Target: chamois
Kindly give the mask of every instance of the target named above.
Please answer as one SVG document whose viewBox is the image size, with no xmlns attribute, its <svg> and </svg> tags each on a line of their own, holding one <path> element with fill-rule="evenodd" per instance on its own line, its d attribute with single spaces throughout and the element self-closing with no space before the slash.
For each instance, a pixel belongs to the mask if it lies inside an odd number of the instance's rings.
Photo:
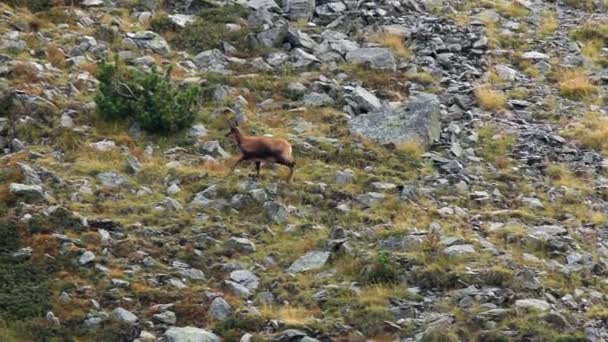
<svg viewBox="0 0 608 342">
<path fill-rule="evenodd" d="M 290 170 L 287 182 L 291 182 L 293 178 L 295 167 L 295 162 L 292 156 L 292 148 L 288 140 L 275 138 L 259 136 L 249 136 L 243 133 L 236 123 L 229 122 L 230 130 L 225 137 L 233 137 L 235 140 L 242 154 L 230 170 L 231 174 L 241 161 L 254 161 L 256 168 L 256 176 L 259 178 L 261 162 L 274 162 L 288 167 Z"/>
</svg>

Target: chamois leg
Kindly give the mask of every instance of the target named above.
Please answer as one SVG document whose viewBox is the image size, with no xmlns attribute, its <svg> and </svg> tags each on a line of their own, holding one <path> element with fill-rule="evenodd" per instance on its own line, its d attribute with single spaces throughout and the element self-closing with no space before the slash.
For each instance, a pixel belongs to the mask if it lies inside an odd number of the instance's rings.
<svg viewBox="0 0 608 342">
<path fill-rule="evenodd" d="M 283 160 L 279 160 L 276 162 L 287 167 L 291 170 L 290 171 L 288 176 L 287 181 L 289 184 L 292 180 L 294 175 L 295 169 L 295 162 L 290 160 L 282 159 Z"/>
<path fill-rule="evenodd" d="M 256 171 L 256 177 L 260 178 L 260 169 L 261 163 L 260 161 L 256 161 L 255 163 Z"/>
<path fill-rule="evenodd" d="M 230 170 L 230 173 L 229 174 L 231 175 L 239 164 L 244 160 L 245 160 L 245 157 L 244 156 L 240 156 L 238 160 L 235 163 Z"/>
</svg>

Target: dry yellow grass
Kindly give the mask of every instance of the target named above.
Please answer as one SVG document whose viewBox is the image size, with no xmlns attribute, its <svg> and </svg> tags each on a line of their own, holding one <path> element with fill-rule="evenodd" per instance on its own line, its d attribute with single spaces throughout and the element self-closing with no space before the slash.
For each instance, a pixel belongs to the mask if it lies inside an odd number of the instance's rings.
<svg viewBox="0 0 608 342">
<path fill-rule="evenodd" d="M 320 314 L 320 310 L 318 307 L 310 308 L 299 306 L 283 305 L 285 306 L 265 305 L 261 307 L 260 313 L 264 319 L 277 319 L 282 321 L 289 325 L 302 326 L 312 321 Z"/>
<path fill-rule="evenodd" d="M 550 35 L 556 31 L 559 27 L 559 21 L 556 12 L 551 10 L 545 10 L 542 15 L 541 22 L 539 30 L 539 34 L 542 38 Z"/>
<path fill-rule="evenodd" d="M 594 149 L 599 151 L 608 150 L 608 118 L 605 118 L 602 114 L 593 112 L 587 114 L 582 121 L 573 128 L 565 132 L 565 135 L 574 138 L 579 145 L 584 148 Z"/>
<path fill-rule="evenodd" d="M 501 91 L 495 89 L 488 85 L 482 85 L 476 90 L 476 94 L 480 105 L 482 109 L 492 111 L 496 111 L 500 110 L 504 108 L 506 102 L 506 98 L 505 94 Z"/>
<path fill-rule="evenodd" d="M 511 18 L 518 17 L 524 17 L 528 15 L 529 11 L 523 6 L 519 3 L 515 1 L 503 0 L 492 0 L 491 2 L 493 3 L 498 13 L 505 17 Z"/>
<path fill-rule="evenodd" d="M 545 169 L 545 173 L 551 180 L 553 185 L 558 186 L 563 186 L 571 189 L 575 189 L 583 191 L 589 191 L 588 181 L 577 176 L 566 166 L 562 164 L 552 163 L 547 165 Z"/>
<path fill-rule="evenodd" d="M 374 42 L 386 47 L 390 48 L 396 56 L 407 59 L 411 57 L 412 53 L 406 45 L 404 37 L 391 33 L 383 32 L 375 34 L 370 37 L 370 41 Z"/>
<path fill-rule="evenodd" d="M 602 40 L 598 39 L 594 39 L 592 40 L 588 40 L 583 42 L 583 46 L 581 51 L 582 55 L 590 59 L 594 62 L 599 62 L 602 58 L 602 49 L 604 48 L 604 44 Z"/>
<path fill-rule="evenodd" d="M 561 73 L 559 85 L 561 94 L 566 97 L 573 99 L 588 99 L 598 94 L 598 88 L 590 81 L 584 70 L 577 69 L 575 70 L 566 70 L 565 72 Z"/>
<path fill-rule="evenodd" d="M 65 66 L 66 62 L 66 57 L 62 50 L 55 44 L 49 44 L 47 51 L 47 58 L 50 63 L 54 66 L 60 68 Z"/>
</svg>

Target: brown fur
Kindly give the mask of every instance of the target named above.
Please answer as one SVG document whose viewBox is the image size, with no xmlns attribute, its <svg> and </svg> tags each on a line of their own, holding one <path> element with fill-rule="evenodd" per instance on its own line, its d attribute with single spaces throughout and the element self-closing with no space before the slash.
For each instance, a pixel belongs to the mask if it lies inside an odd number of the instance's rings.
<svg viewBox="0 0 608 342">
<path fill-rule="evenodd" d="M 289 142 L 283 139 L 255 136 L 248 136 L 241 131 L 238 127 L 231 127 L 230 132 L 225 136 L 230 136 L 234 138 L 237 143 L 242 154 L 232 168 L 231 172 L 235 169 L 238 164 L 243 161 L 254 161 L 256 165 L 257 176 L 259 176 L 261 162 L 274 162 L 288 167 L 290 171 L 288 178 L 288 183 L 292 180 L 295 169 L 295 163 L 292 154 L 292 148 Z"/>
</svg>

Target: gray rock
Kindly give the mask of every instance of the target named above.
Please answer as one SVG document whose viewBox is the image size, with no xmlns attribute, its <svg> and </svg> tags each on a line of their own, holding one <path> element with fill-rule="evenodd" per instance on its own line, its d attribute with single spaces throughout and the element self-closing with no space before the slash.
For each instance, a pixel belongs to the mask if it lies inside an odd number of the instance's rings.
<svg viewBox="0 0 608 342">
<path fill-rule="evenodd" d="M 536 198 L 522 198 L 522 204 L 523 204 L 530 208 L 535 209 L 544 209 L 544 205 L 540 199 Z"/>
<path fill-rule="evenodd" d="M 216 297 L 211 303 L 209 307 L 209 312 L 212 317 L 216 320 L 220 321 L 225 319 L 229 317 L 232 312 L 232 307 L 224 298 L 220 297 Z"/>
<path fill-rule="evenodd" d="M 128 170 L 133 173 L 137 174 L 137 173 L 141 172 L 141 171 L 143 167 L 139 160 L 134 156 L 130 153 L 128 152 L 124 154 L 127 162 Z"/>
<path fill-rule="evenodd" d="M 345 90 L 349 92 L 348 99 L 351 99 L 356 105 L 355 110 L 359 113 L 365 113 L 379 110 L 382 108 L 382 104 L 380 100 L 373 94 L 361 86 L 354 87 L 356 88 L 349 87 L 345 87 Z"/>
<path fill-rule="evenodd" d="M 170 311 L 165 311 L 154 315 L 153 318 L 157 321 L 164 324 L 173 325 L 177 322 L 176 314 L 174 312 Z"/>
<path fill-rule="evenodd" d="M 81 5 L 85 7 L 91 7 L 102 6 L 104 5 L 104 1 L 102 0 L 85 0 L 81 2 Z"/>
<path fill-rule="evenodd" d="M 12 150 L 15 152 L 23 151 L 26 147 L 26 146 L 23 142 L 16 138 L 14 138 L 11 142 Z"/>
<path fill-rule="evenodd" d="M 97 174 L 96 179 L 101 182 L 104 187 L 111 188 L 119 188 L 128 185 L 129 181 L 126 176 L 116 172 L 104 172 Z"/>
<path fill-rule="evenodd" d="M 28 200 L 40 200 L 45 198 L 45 194 L 41 185 L 29 185 L 17 183 L 11 183 L 9 186 L 9 192 L 14 195 L 23 199 Z"/>
<path fill-rule="evenodd" d="M 405 38 L 410 36 L 411 34 L 411 30 L 405 26 L 401 25 L 397 25 L 395 24 L 393 25 L 383 25 L 381 28 L 383 32 Z"/>
<path fill-rule="evenodd" d="M 224 73 L 229 63 L 226 57 L 220 50 L 216 49 L 212 49 L 201 52 L 194 57 L 193 61 L 200 71 L 209 72 L 215 72 Z"/>
<path fill-rule="evenodd" d="M 104 140 L 93 143 L 90 144 L 91 147 L 96 150 L 101 152 L 105 152 L 113 150 L 117 147 L 114 141 L 104 139 Z"/>
<path fill-rule="evenodd" d="M 519 309 L 545 311 L 547 311 L 551 309 L 551 307 L 549 303 L 543 300 L 535 299 L 520 299 L 522 300 L 517 300 L 515 303 L 515 307 Z"/>
<path fill-rule="evenodd" d="M 280 203 L 272 201 L 273 202 L 268 202 L 264 203 L 264 208 L 266 212 L 268 218 L 273 222 L 279 224 L 288 222 L 289 212 L 286 206 Z"/>
<path fill-rule="evenodd" d="M 357 64 L 363 64 L 373 69 L 386 70 L 395 71 L 397 66 L 395 57 L 389 48 L 360 48 L 359 49 L 348 52 L 345 57 L 347 62 Z"/>
<path fill-rule="evenodd" d="M 421 93 L 412 97 L 406 106 L 396 109 L 387 108 L 354 117 L 350 122 L 350 128 L 352 133 L 361 135 L 382 144 L 387 144 L 391 143 L 397 145 L 415 141 L 427 145 L 439 138 L 441 129 L 440 124 L 440 103 L 438 97 L 432 94 Z"/>
<path fill-rule="evenodd" d="M 256 247 L 255 247 L 254 243 L 249 240 L 244 238 L 232 237 L 224 243 L 224 249 L 232 251 L 235 251 L 243 253 L 252 253 L 256 251 Z"/>
<path fill-rule="evenodd" d="M 313 50 L 317 45 L 317 44 L 309 35 L 304 32 L 300 30 L 288 30 L 288 41 L 295 47 L 301 47 L 309 50 Z"/>
<path fill-rule="evenodd" d="M 286 15 L 292 20 L 305 20 L 307 21 L 311 19 L 315 8 L 315 0 L 283 0 L 283 10 Z"/>
<path fill-rule="evenodd" d="M 455 245 L 448 247 L 443 250 L 443 253 L 450 257 L 466 255 L 475 253 L 475 249 L 473 245 L 467 244 L 463 245 Z"/>
<path fill-rule="evenodd" d="M 541 61 L 549 60 L 551 58 L 546 54 L 535 51 L 530 51 L 532 52 L 527 52 L 522 55 L 521 57 L 526 60 Z"/>
<path fill-rule="evenodd" d="M 349 169 L 344 169 L 346 170 L 340 170 L 336 172 L 335 176 L 335 180 L 337 184 L 346 184 L 354 182 L 354 173 L 353 171 Z"/>
<path fill-rule="evenodd" d="M 194 15 L 178 14 L 170 14 L 172 15 L 168 15 L 169 19 L 177 26 L 182 28 L 187 26 L 195 22 L 196 18 Z"/>
<path fill-rule="evenodd" d="M 204 272 L 198 269 L 190 268 L 181 268 L 177 271 L 182 277 L 190 279 L 190 280 L 205 281 L 206 279 Z"/>
<path fill-rule="evenodd" d="M 158 210 L 162 210 L 177 211 L 184 209 L 183 208 L 182 204 L 178 202 L 178 201 L 174 199 L 169 197 L 165 197 L 163 200 L 157 203 L 155 208 Z"/>
<path fill-rule="evenodd" d="M 220 342 L 220 338 L 213 333 L 203 329 L 187 326 L 189 327 L 172 327 L 165 332 L 165 336 L 168 342 Z"/>
<path fill-rule="evenodd" d="M 319 269 L 325 265 L 328 261 L 330 256 L 330 252 L 322 251 L 312 251 L 307 253 L 294 262 L 287 270 L 287 272 L 292 273 L 297 273 L 302 272 Z"/>
<path fill-rule="evenodd" d="M 508 66 L 503 64 L 500 64 L 495 66 L 495 70 L 499 77 L 504 80 L 509 81 L 514 81 L 519 73 L 517 71 Z"/>
<path fill-rule="evenodd" d="M 373 192 L 368 192 L 368 193 L 357 196 L 357 200 L 361 203 L 367 206 L 373 206 L 383 202 L 386 198 L 385 194 L 381 193 Z"/>
<path fill-rule="evenodd" d="M 230 154 L 223 149 L 218 141 L 214 140 L 212 141 L 208 141 L 202 144 L 201 149 L 203 152 L 208 154 L 216 158 L 229 158 Z"/>
<path fill-rule="evenodd" d="M 167 188 L 167 194 L 169 195 L 173 195 L 178 193 L 181 192 L 181 188 L 176 184 L 173 184 Z"/>
<path fill-rule="evenodd" d="M 232 281 L 241 285 L 252 291 L 254 291 L 258 288 L 260 279 L 254 274 L 250 271 L 246 270 L 237 270 L 230 273 L 229 279 Z"/>
<path fill-rule="evenodd" d="M 123 308 L 119 307 L 112 311 L 112 318 L 119 321 L 126 323 L 133 324 L 138 321 L 138 317 L 129 311 Z"/>
<path fill-rule="evenodd" d="M 267 30 L 261 32 L 256 35 L 254 40 L 252 36 L 249 36 L 250 38 L 249 44 L 254 48 L 268 48 L 279 47 L 285 42 L 288 37 L 288 23 L 285 21 L 280 21 L 276 23 L 275 22 L 275 26 Z"/>
<path fill-rule="evenodd" d="M 94 253 L 90 251 L 86 251 L 79 257 L 78 261 L 81 265 L 85 265 L 90 263 L 96 259 L 96 257 Z"/>
<path fill-rule="evenodd" d="M 206 128 L 203 124 L 196 124 L 189 130 L 188 134 L 190 137 L 201 138 L 207 136 L 208 132 Z"/>
<path fill-rule="evenodd" d="M 152 31 L 140 31 L 142 32 L 131 33 L 127 33 L 127 37 L 128 37 L 141 49 L 148 49 L 152 51 L 165 56 L 169 55 L 170 51 L 171 51 L 169 45 L 163 37 Z"/>
<path fill-rule="evenodd" d="M 267 10 L 280 10 L 280 8 L 274 0 L 238 0 L 237 2 L 241 4 L 251 8 L 257 11 L 258 10 L 262 9 Z"/>
<path fill-rule="evenodd" d="M 317 107 L 334 104 L 335 101 L 331 97 L 324 93 L 319 93 L 314 92 L 307 94 L 303 97 L 303 101 L 306 106 L 313 107 Z"/>
<path fill-rule="evenodd" d="M 539 226 L 527 227 L 528 234 L 534 237 L 543 239 L 547 240 L 554 237 L 567 234 L 567 229 L 561 226 L 555 225 L 542 225 L 544 226 Z"/>
<path fill-rule="evenodd" d="M 386 192 L 394 190 L 397 188 L 397 185 L 392 183 L 384 182 L 373 182 L 371 185 L 375 192 Z"/>
</svg>

